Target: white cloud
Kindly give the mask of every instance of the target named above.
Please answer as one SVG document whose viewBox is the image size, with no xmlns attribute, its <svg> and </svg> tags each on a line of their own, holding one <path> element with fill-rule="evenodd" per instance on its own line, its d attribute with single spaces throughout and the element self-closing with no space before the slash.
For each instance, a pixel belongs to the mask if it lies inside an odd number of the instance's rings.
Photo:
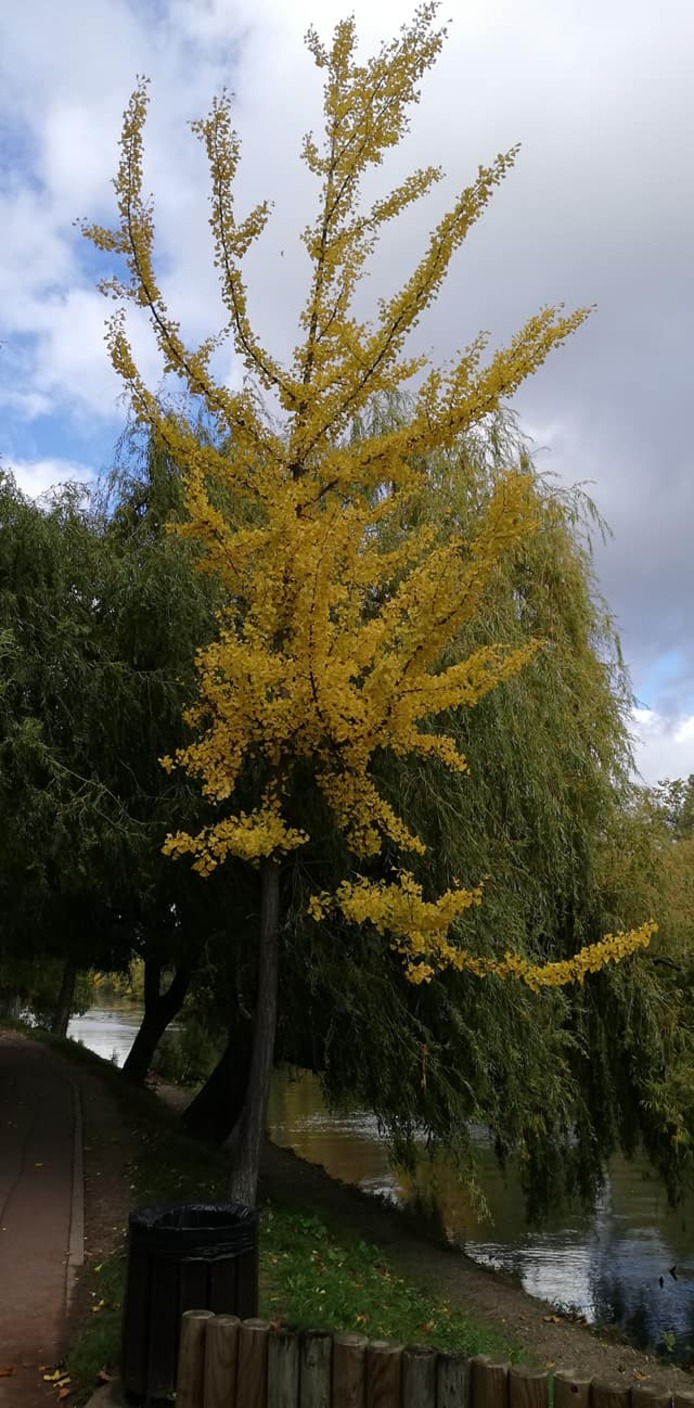
<svg viewBox="0 0 694 1408">
<path fill-rule="evenodd" d="M 67 21 L 51 0 L 35 0 L 6 19 L 5 57 L 0 66 L 9 111 L 24 118 L 31 135 L 41 190 L 15 193 L 17 223 L 30 245 L 15 241 L 3 256 L 8 278 L 3 312 L 8 326 L 46 335 L 46 322 L 62 318 L 60 305 L 45 300 L 45 287 L 83 285 L 70 222 L 79 215 L 100 218 L 111 205 L 119 120 L 138 71 L 152 75 L 152 102 L 146 142 L 146 188 L 154 190 L 158 219 L 158 246 L 175 315 L 197 332 L 220 321 L 208 250 L 205 161 L 185 124 L 203 111 L 226 77 L 245 140 L 239 197 L 272 194 L 277 204 L 270 230 L 251 262 L 251 307 L 268 338 L 283 352 L 290 351 L 304 265 L 297 234 L 311 214 L 312 182 L 296 161 L 301 134 L 319 121 L 322 80 L 301 40 L 312 19 L 326 38 L 345 8 L 342 0 L 296 0 L 168 0 L 128 5 L 124 0 L 73 0 Z M 663 168 L 678 164 L 678 142 L 658 145 L 659 127 L 640 98 L 656 66 L 667 83 L 662 122 L 671 110 L 673 133 L 681 128 L 684 68 L 678 46 L 645 7 L 635 15 L 619 4 L 608 21 L 592 2 L 583 17 L 559 16 L 548 0 L 536 0 L 521 13 L 509 0 L 454 2 L 450 37 L 435 74 L 428 76 L 407 149 L 387 164 L 394 174 L 433 156 L 450 173 L 449 193 L 473 176 L 478 162 L 521 137 L 526 143 L 518 171 L 498 196 L 421 334 L 436 356 L 449 354 L 475 334 L 481 323 L 506 336 L 541 301 L 596 293 L 612 279 L 611 254 L 627 229 L 630 243 L 651 240 L 653 209 L 646 199 L 657 178 L 659 211 L 676 200 L 677 182 L 663 182 Z M 385 241 L 385 255 L 376 265 L 380 282 L 405 277 L 444 198 L 443 192 Z M 365 53 L 398 28 L 404 14 L 394 0 L 359 0 L 354 7 Z M 74 391 L 74 348 L 57 327 L 49 338 L 52 393 L 70 405 Z M 81 330 L 93 353 L 80 378 L 78 396 L 95 407 L 103 402 L 104 386 L 96 371 L 104 351 L 90 316 Z M 34 379 L 44 391 L 45 360 L 39 352 Z M 602 230 L 602 272 L 596 218 Z"/>
<path fill-rule="evenodd" d="M 667 778 L 687 777 L 694 772 L 694 714 L 670 718 L 649 709 L 638 709 L 634 711 L 633 732 L 637 769 L 646 783 L 652 785 Z"/>
<path fill-rule="evenodd" d="M 38 498 L 52 487 L 74 481 L 90 482 L 95 480 L 97 476 L 93 467 L 72 460 L 57 458 L 43 458 L 34 460 L 14 459 L 6 464 L 3 460 L 3 467 L 11 471 L 20 489 L 31 498 Z"/>
</svg>

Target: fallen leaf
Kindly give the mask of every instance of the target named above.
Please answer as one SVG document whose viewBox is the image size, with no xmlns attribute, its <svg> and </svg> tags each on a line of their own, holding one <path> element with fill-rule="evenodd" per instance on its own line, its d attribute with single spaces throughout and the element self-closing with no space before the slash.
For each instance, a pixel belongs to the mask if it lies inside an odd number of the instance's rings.
<svg viewBox="0 0 694 1408">
<path fill-rule="evenodd" d="M 59 1389 L 57 1396 L 59 1401 L 63 1401 L 71 1395 L 73 1391 L 71 1387 L 67 1386 L 64 1386 Z"/>
<path fill-rule="evenodd" d="M 8 1366 L 6 1367 L 0 1367 L 0 1377 L 8 1377 L 14 1375 L 15 1371 L 15 1366 Z"/>
</svg>

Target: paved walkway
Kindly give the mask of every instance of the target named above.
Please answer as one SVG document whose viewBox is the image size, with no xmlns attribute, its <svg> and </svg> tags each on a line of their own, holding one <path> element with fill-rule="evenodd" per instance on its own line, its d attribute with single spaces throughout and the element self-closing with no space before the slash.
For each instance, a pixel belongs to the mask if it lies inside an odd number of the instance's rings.
<svg viewBox="0 0 694 1408">
<path fill-rule="evenodd" d="M 37 1408 L 55 1401 L 52 1389 L 43 1382 L 40 1366 L 52 1366 L 60 1359 L 73 1266 L 81 1260 L 83 1232 L 83 1192 L 81 1158 L 81 1128 L 78 1093 L 62 1063 L 48 1050 L 27 1039 L 0 1032 L 0 1408 Z"/>
</svg>

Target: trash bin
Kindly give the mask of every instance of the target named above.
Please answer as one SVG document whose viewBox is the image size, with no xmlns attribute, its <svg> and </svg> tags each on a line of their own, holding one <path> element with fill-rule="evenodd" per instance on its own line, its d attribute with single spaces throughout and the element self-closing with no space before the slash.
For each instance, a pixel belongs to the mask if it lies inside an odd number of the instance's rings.
<svg viewBox="0 0 694 1408">
<path fill-rule="evenodd" d="M 127 1397 L 140 1402 L 168 1398 L 174 1393 L 181 1318 L 187 1309 L 204 1309 L 246 1317 L 256 1316 L 258 1275 L 257 1218 L 254 1211 L 242 1204 L 203 1203 L 139 1208 L 129 1216 L 128 1262 L 122 1326 L 121 1381 Z"/>
</svg>

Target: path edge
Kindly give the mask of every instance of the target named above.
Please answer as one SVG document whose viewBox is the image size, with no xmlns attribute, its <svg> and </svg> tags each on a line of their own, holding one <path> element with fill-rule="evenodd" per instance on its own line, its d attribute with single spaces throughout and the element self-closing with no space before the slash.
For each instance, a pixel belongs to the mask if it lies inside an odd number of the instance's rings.
<svg viewBox="0 0 694 1408">
<path fill-rule="evenodd" d="M 83 1136 L 84 1126 L 81 1097 L 77 1083 L 71 1080 L 73 1095 L 73 1169 L 69 1234 L 66 1270 L 66 1309 L 70 1307 L 78 1270 L 84 1264 L 84 1232 L 85 1228 L 84 1207 L 84 1165 Z"/>
</svg>

